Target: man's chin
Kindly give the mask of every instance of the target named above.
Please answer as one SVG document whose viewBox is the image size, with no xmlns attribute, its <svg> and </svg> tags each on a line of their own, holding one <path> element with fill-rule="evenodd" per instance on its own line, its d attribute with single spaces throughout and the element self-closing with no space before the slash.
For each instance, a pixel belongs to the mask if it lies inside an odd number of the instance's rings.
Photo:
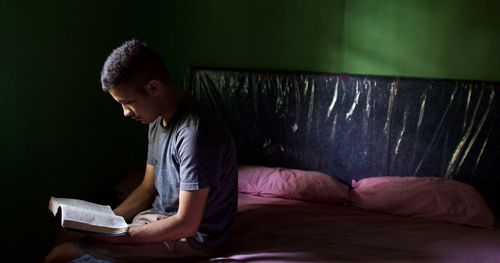
<svg viewBox="0 0 500 263">
<path fill-rule="evenodd" d="M 141 122 L 143 124 L 149 124 L 153 122 L 155 120 L 150 120 L 152 121 L 148 120 L 138 119 L 137 121 Z"/>
<path fill-rule="evenodd" d="M 149 124 L 153 122 L 154 120 L 155 119 L 151 120 L 140 118 L 133 118 L 134 120 L 139 122 L 143 124 Z"/>
</svg>

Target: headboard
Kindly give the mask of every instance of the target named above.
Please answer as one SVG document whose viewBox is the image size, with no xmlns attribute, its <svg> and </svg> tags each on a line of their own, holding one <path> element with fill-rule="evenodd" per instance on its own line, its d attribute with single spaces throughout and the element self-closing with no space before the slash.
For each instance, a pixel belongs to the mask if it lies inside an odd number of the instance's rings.
<svg viewBox="0 0 500 263">
<path fill-rule="evenodd" d="M 276 166 L 321 171 L 331 175 L 348 184 L 354 179 L 378 176 L 437 176 L 462 181 L 475 186 L 483 195 L 498 216 L 500 209 L 500 106 L 499 101 L 500 83 L 496 82 L 359 75 L 300 72 L 287 72 L 191 68 L 188 88 L 193 95 L 219 111 L 235 138 L 240 164 Z"/>
</svg>

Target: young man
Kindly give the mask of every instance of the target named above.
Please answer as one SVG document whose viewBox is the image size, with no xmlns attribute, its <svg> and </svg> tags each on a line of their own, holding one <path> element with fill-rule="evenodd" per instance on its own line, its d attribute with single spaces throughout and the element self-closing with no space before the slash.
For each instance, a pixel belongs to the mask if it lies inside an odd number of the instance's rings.
<svg viewBox="0 0 500 263">
<path fill-rule="evenodd" d="M 133 223 L 127 235 L 122 237 L 86 237 L 80 240 L 63 243 L 55 247 L 46 258 L 47 262 L 69 261 L 87 253 L 96 258 L 120 262 L 129 261 L 133 262 L 171 258 L 207 257 L 212 252 L 220 248 L 224 241 L 234 220 L 237 206 L 237 164 L 234 143 L 231 135 L 220 118 L 174 85 L 161 58 L 143 43 L 135 39 L 125 42 L 111 53 L 104 64 L 101 75 L 102 89 L 106 91 L 122 106 L 124 115 L 149 125 L 149 139 L 147 163 L 143 182 L 113 211 Z"/>
</svg>

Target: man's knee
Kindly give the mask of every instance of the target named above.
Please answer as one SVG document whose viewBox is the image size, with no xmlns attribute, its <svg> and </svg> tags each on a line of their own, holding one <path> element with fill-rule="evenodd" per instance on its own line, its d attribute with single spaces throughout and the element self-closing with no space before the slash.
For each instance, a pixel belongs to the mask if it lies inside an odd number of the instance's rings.
<svg viewBox="0 0 500 263">
<path fill-rule="evenodd" d="M 78 242 L 74 241 L 72 242 L 68 242 L 62 243 L 53 248 L 45 258 L 44 261 L 46 263 L 52 263 L 67 262 L 77 258 L 85 254 Z"/>
</svg>

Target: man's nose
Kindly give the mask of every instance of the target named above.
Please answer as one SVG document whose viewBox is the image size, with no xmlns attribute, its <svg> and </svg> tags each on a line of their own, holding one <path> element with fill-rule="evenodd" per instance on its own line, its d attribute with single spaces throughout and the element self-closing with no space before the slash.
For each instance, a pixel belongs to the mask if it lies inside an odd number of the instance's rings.
<svg viewBox="0 0 500 263">
<path fill-rule="evenodd" d="M 131 114 L 131 112 L 129 108 L 123 105 L 122 104 L 123 112 L 123 113 L 125 117 L 129 117 Z"/>
</svg>

